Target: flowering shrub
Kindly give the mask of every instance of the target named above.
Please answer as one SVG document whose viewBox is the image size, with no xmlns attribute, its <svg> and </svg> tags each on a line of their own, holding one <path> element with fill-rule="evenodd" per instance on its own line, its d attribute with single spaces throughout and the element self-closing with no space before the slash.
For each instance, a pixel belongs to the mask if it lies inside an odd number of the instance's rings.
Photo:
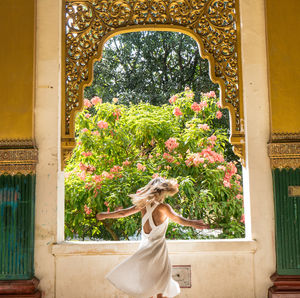
<svg viewBox="0 0 300 298">
<path fill-rule="evenodd" d="M 117 97 L 110 103 L 103 103 L 99 97 L 84 101 L 85 108 L 76 117 L 77 144 L 67 165 L 65 173 L 66 212 L 65 217 L 65 232 L 67 238 L 120 240 L 138 236 L 141 227 L 139 214 L 116 220 L 95 221 L 96 212 L 118 210 L 132 205 L 128 194 L 134 193 L 154 177 L 177 178 L 179 185 L 179 193 L 173 197 L 165 199 L 177 212 L 188 218 L 201 219 L 211 224 L 212 228 L 220 228 L 222 233 L 213 237 L 225 238 L 244 237 L 243 199 L 241 181 L 235 162 L 228 160 L 225 148 L 228 142 L 227 129 L 218 124 L 222 119 L 222 112 L 214 91 L 202 95 L 200 101 L 195 100 L 193 92 L 187 88 L 184 92 L 172 96 L 167 104 L 159 107 L 144 103 L 126 106 L 118 104 Z M 190 228 L 170 223 L 167 233 L 168 239 L 202 239 L 212 237 Z"/>
</svg>

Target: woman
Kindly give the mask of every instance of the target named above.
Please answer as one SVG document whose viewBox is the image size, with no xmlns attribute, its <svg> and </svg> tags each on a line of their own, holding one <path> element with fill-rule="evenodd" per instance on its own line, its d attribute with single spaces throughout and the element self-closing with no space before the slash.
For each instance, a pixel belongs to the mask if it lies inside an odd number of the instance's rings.
<svg viewBox="0 0 300 298">
<path fill-rule="evenodd" d="M 163 203 L 166 197 L 175 195 L 178 191 L 178 185 L 176 180 L 169 180 L 159 177 L 152 180 L 144 187 L 138 190 L 136 194 L 128 195 L 132 198 L 133 206 L 129 208 L 107 213 L 109 212 L 98 213 L 96 216 L 98 220 L 110 218 L 119 218 L 128 216 L 141 211 L 142 217 L 142 240 L 137 252 L 112 270 L 106 277 L 111 282 L 118 288 L 129 295 L 137 297 L 152 297 L 157 295 L 157 298 L 168 297 L 175 297 L 181 292 L 178 283 L 173 280 L 171 274 L 171 265 L 167 249 L 165 238 L 169 218 L 176 223 L 198 229 L 210 228 L 208 224 L 204 224 L 202 220 L 189 220 L 175 213 L 170 205 Z"/>
</svg>

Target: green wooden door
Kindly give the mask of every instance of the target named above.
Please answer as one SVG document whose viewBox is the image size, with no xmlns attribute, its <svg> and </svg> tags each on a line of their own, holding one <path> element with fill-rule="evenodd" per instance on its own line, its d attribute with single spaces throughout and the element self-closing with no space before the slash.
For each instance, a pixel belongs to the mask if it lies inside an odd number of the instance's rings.
<svg viewBox="0 0 300 298">
<path fill-rule="evenodd" d="M 274 191 L 275 209 L 276 231 L 276 245 L 277 267 L 277 273 L 280 275 L 300 275 L 300 196 L 289 196 L 288 191 L 289 186 L 300 186 L 300 169 L 292 170 L 293 169 L 285 170 L 274 169 L 273 172 L 273 181 Z"/>
<path fill-rule="evenodd" d="M 13 176 L 7 175 L 1 175 L 0 178 L 0 280 L 31 279 L 34 275 L 33 271 L 34 231 L 34 214 L 35 192 L 35 175 L 17 175 Z"/>
</svg>

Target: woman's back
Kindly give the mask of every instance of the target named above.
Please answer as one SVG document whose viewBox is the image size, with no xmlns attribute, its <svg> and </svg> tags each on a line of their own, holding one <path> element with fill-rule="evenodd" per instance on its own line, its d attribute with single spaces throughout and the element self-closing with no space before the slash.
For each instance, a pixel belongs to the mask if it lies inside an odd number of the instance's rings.
<svg viewBox="0 0 300 298">
<path fill-rule="evenodd" d="M 150 211 L 150 208 L 153 208 L 153 210 L 151 210 L 152 215 L 152 219 L 155 226 L 158 226 L 162 224 L 166 220 L 167 216 L 166 216 L 162 205 L 164 204 L 159 204 L 151 203 L 153 204 L 149 205 L 141 210 L 142 216 L 142 218 L 146 215 L 147 211 L 147 207 Z M 143 229 L 145 234 L 150 234 L 152 230 L 151 224 L 150 223 L 150 219 L 147 219 L 143 224 Z"/>
</svg>

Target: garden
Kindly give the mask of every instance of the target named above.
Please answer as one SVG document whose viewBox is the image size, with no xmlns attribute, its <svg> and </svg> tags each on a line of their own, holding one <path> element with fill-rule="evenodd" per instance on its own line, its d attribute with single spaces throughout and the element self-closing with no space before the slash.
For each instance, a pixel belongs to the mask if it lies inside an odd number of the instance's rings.
<svg viewBox="0 0 300 298">
<path fill-rule="evenodd" d="M 131 200 L 128 195 L 134 193 L 153 178 L 158 176 L 177 179 L 179 186 L 179 193 L 166 199 L 175 211 L 190 219 L 202 219 L 211 226 L 212 233 L 196 230 L 170 222 L 166 235 L 166 239 L 201 239 L 224 238 L 241 238 L 245 236 L 241 166 L 233 152 L 229 142 L 228 111 L 221 108 L 219 99 L 214 91 L 196 94 L 187 86 L 182 92 L 172 95 L 164 104 L 154 105 L 148 102 L 138 101 L 136 103 L 122 104 L 117 97 L 105 102 L 98 95 L 84 101 L 84 109 L 76 116 L 76 146 L 65 170 L 65 231 L 66 239 L 89 240 L 126 240 L 139 239 L 141 231 L 140 213 L 124 218 L 113 220 L 96 221 L 96 213 L 104 211 L 108 212 L 132 206 Z"/>
</svg>

